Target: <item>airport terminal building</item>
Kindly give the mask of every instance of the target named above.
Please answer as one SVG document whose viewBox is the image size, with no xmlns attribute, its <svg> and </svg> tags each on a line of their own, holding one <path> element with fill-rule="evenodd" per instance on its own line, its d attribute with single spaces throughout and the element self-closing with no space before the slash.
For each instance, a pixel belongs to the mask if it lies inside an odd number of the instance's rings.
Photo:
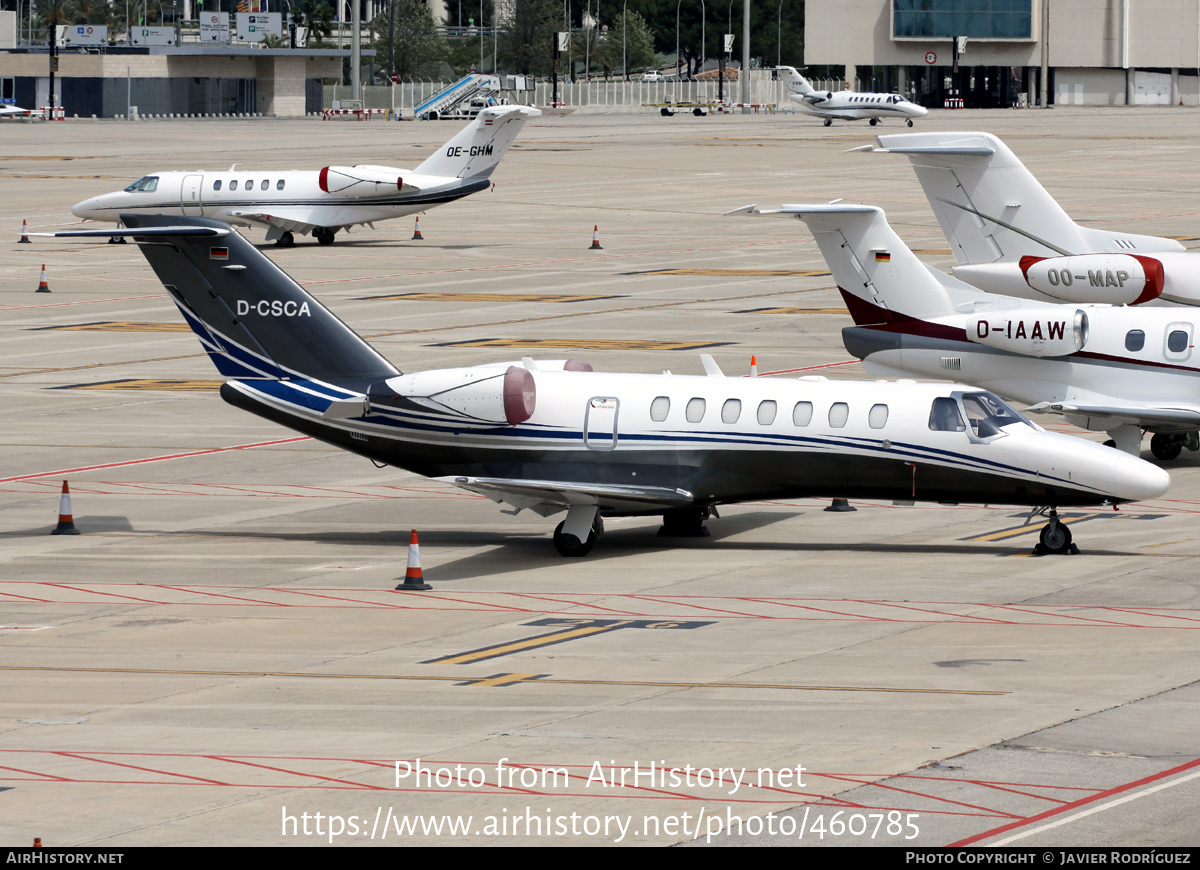
<svg viewBox="0 0 1200 870">
<path fill-rule="evenodd" d="M 1200 0 L 805 0 L 805 65 L 843 65 L 847 82 L 867 91 L 899 90 L 927 106 L 940 106 L 957 92 L 967 108 L 1037 104 L 1044 92 L 1050 105 L 1198 104 L 1197 69 L 1200 65 Z M 956 88 L 953 73 L 955 38 L 965 37 Z M 1041 81 L 1043 65 L 1048 70 L 1045 83 Z"/>
</svg>

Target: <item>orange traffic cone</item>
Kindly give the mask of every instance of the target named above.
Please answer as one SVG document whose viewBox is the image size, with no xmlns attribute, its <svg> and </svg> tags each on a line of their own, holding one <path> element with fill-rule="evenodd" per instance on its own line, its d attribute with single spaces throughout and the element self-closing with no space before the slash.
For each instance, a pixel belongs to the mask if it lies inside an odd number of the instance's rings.
<svg viewBox="0 0 1200 870">
<path fill-rule="evenodd" d="M 592 244 L 589 250 L 603 250 L 599 242 L 598 225 L 595 225 L 594 227 Z"/>
<path fill-rule="evenodd" d="M 77 535 L 81 533 L 74 526 L 68 482 L 64 480 L 61 493 L 58 526 L 50 533 L 54 535 Z"/>
<path fill-rule="evenodd" d="M 41 268 L 40 279 L 38 288 L 35 292 L 42 293 L 50 293 L 51 291 L 48 285 L 46 270 L 44 263 Z"/>
<path fill-rule="evenodd" d="M 27 224 L 24 218 L 22 222 L 21 235 L 18 243 L 25 244 L 31 244 L 30 240 L 28 237 L 27 228 Z"/>
<path fill-rule="evenodd" d="M 757 368 L 756 355 L 752 355 L 750 370 L 750 377 L 758 377 L 758 372 Z"/>
<path fill-rule="evenodd" d="M 411 240 L 423 240 L 423 238 L 420 227 L 420 223 L 419 216 L 417 216 L 415 222 L 415 226 L 414 233 Z"/>
<path fill-rule="evenodd" d="M 420 559 L 419 545 L 417 532 L 414 528 L 411 533 L 406 573 L 404 582 L 396 587 L 396 591 L 431 591 L 432 587 L 424 582 Z"/>
</svg>

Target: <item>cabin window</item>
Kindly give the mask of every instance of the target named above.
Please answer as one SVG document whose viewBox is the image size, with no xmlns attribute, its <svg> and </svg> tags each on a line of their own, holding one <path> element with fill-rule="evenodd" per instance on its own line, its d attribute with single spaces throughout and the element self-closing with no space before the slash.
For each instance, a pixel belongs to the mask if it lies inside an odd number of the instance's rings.
<svg viewBox="0 0 1200 870">
<path fill-rule="evenodd" d="M 697 423 L 701 422 L 704 416 L 706 408 L 706 401 L 702 398 L 692 398 L 688 403 L 685 410 L 685 416 L 688 423 Z"/>
<path fill-rule="evenodd" d="M 222 187 L 222 180 L 217 180 L 213 182 L 213 191 L 220 191 Z"/>
<path fill-rule="evenodd" d="M 1130 330 L 1125 337 L 1125 347 L 1127 351 L 1134 352 L 1140 351 L 1144 348 L 1145 340 L 1145 333 L 1141 330 Z"/>
<path fill-rule="evenodd" d="M 280 191 L 284 189 L 285 185 L 285 181 L 281 178 L 276 184 L 276 189 Z"/>
<path fill-rule="evenodd" d="M 833 428 L 844 428 L 847 422 L 849 410 L 848 404 L 839 402 L 831 405 L 828 415 L 828 423 Z"/>
<path fill-rule="evenodd" d="M 792 417 L 794 425 L 798 427 L 807 427 L 811 421 L 813 414 L 813 406 L 811 402 L 802 401 L 797 403 L 794 407 Z"/>
<path fill-rule="evenodd" d="M 985 392 L 962 394 L 962 406 L 973 434 L 980 439 L 986 439 L 1003 434 L 1000 429 L 1011 424 L 1021 422 L 1032 425 L 997 397 Z"/>
<path fill-rule="evenodd" d="M 953 431 L 958 432 L 965 431 L 966 427 L 959 412 L 958 403 L 952 398 L 944 397 L 934 399 L 929 420 L 929 429 L 935 431 Z"/>
<path fill-rule="evenodd" d="M 658 396 L 652 402 L 650 410 L 651 421 L 660 423 L 665 421 L 669 412 L 670 406 L 670 398 L 663 396 Z"/>
<path fill-rule="evenodd" d="M 733 424 L 737 422 L 740 416 L 741 408 L 741 401 L 737 399 L 728 399 L 723 403 L 721 414 L 722 422 L 729 424 Z"/>
<path fill-rule="evenodd" d="M 269 189 L 270 181 L 265 179 L 260 183 L 260 190 L 265 191 Z"/>
<path fill-rule="evenodd" d="M 1183 330 L 1173 330 L 1168 334 L 1167 341 L 1167 347 L 1170 352 L 1175 353 L 1182 353 L 1186 351 L 1188 347 L 1188 333 Z"/>
<path fill-rule="evenodd" d="M 236 191 L 238 188 L 238 180 L 231 180 L 229 187 L 229 191 Z"/>
<path fill-rule="evenodd" d="M 774 422 L 777 412 L 777 403 L 771 399 L 760 402 L 757 412 L 757 419 L 760 425 L 769 425 Z"/>
<path fill-rule="evenodd" d="M 886 424 L 888 417 L 889 410 L 887 404 L 875 404 L 870 410 L 868 417 L 869 426 L 873 429 L 882 429 Z"/>
</svg>

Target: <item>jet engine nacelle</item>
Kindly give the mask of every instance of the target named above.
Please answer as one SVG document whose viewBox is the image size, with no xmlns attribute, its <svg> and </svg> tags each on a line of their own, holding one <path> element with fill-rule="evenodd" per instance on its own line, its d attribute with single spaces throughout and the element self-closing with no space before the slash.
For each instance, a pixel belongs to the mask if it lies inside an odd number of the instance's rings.
<svg viewBox="0 0 1200 870">
<path fill-rule="evenodd" d="M 968 319 L 966 330 L 968 339 L 974 342 L 1018 354 L 1039 357 L 1053 357 L 1066 356 L 1084 348 L 1088 336 L 1088 318 L 1084 310 L 1076 310 L 1073 318 L 1049 309 L 1018 309 L 993 312 Z"/>
<path fill-rule="evenodd" d="M 1027 296 L 1017 288 L 1022 282 L 1044 296 L 1070 303 L 1122 304 L 1135 305 L 1151 301 L 1162 295 L 1165 284 L 1165 271 L 1162 263 L 1153 257 L 1122 254 L 1085 254 L 1050 258 L 1025 256 L 1017 263 L 994 263 L 957 266 L 953 270 L 956 277 L 986 291 Z"/>
<path fill-rule="evenodd" d="M 390 189 L 405 190 L 405 185 L 398 169 L 380 166 L 356 166 L 352 167 L 328 166 L 319 170 L 319 188 L 326 193 L 344 196 L 361 196 L 378 194 Z"/>
<path fill-rule="evenodd" d="M 519 424 L 532 416 L 537 401 L 534 374 L 522 367 L 477 366 L 469 368 L 445 369 L 407 374 L 389 379 L 386 384 L 395 394 L 412 400 L 434 411 L 447 412 L 493 423 Z"/>
</svg>

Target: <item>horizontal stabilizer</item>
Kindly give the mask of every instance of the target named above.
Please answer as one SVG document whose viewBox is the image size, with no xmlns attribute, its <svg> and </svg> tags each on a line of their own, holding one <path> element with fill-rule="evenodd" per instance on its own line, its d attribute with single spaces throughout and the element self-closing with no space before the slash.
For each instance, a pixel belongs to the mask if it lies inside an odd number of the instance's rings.
<svg viewBox="0 0 1200 870">
<path fill-rule="evenodd" d="M 229 227 L 179 225 L 136 229 L 119 228 L 62 231 L 50 233 L 28 233 L 32 236 L 53 237 L 91 237 L 106 238 L 131 236 L 154 237 L 224 237 L 232 231 Z"/>
</svg>

